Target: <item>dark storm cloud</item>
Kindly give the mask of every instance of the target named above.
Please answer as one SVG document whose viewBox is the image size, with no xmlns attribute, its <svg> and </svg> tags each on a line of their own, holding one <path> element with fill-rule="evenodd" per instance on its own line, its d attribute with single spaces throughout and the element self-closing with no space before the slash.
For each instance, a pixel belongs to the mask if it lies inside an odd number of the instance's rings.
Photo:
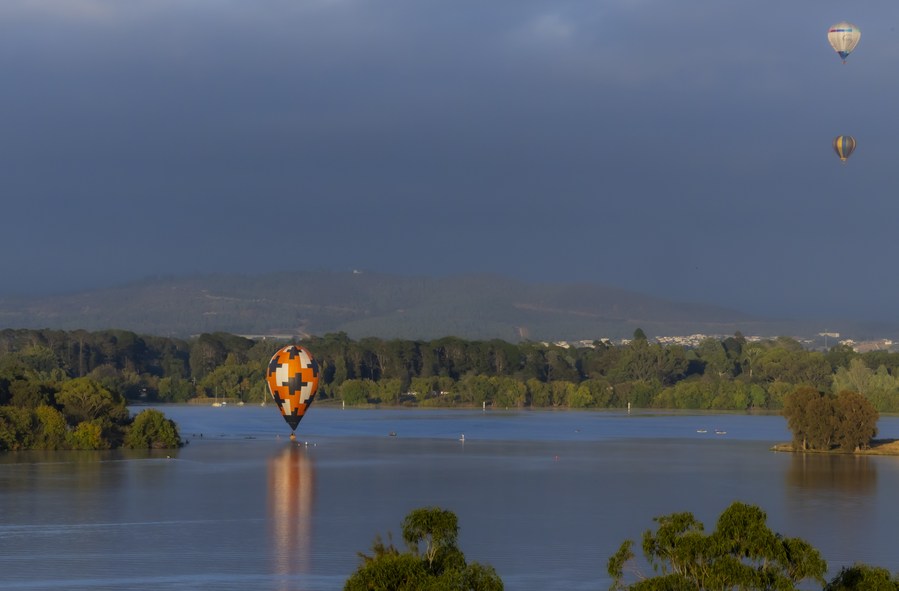
<svg viewBox="0 0 899 591">
<path fill-rule="evenodd" d="M 896 191 L 897 83 L 888 75 L 899 60 L 898 7 L 885 0 L 850 8 L 836 2 L 723 4 L 704 0 L 676 3 L 648 0 L 602 2 L 363 0 L 272 1 L 12 0 L 0 4 L 0 65 L 8 89 L 0 97 L 5 212 L 0 220 L 1 272 L 5 293 L 76 289 L 158 274 L 266 270 L 272 248 L 297 247 L 296 268 L 367 269 L 408 274 L 502 273 L 530 280 L 593 281 L 678 299 L 708 301 L 760 313 L 888 316 L 899 285 L 888 269 L 897 252 L 891 225 Z M 842 19 L 855 20 L 864 30 L 860 48 L 844 67 L 826 44 L 826 27 Z M 860 139 L 857 153 L 846 167 L 836 163 L 829 141 L 845 132 Z"/>
</svg>

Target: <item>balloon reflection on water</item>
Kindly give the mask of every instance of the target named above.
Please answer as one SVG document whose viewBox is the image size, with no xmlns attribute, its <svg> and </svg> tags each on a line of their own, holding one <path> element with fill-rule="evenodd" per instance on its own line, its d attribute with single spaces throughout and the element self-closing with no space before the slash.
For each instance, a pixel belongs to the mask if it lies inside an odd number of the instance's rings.
<svg viewBox="0 0 899 591">
<path fill-rule="evenodd" d="M 268 517 L 270 533 L 272 565 L 273 573 L 282 577 L 286 585 L 290 576 L 310 572 L 311 568 L 312 514 L 314 502 L 314 465 L 306 450 L 301 444 L 291 443 L 268 461 Z"/>
</svg>

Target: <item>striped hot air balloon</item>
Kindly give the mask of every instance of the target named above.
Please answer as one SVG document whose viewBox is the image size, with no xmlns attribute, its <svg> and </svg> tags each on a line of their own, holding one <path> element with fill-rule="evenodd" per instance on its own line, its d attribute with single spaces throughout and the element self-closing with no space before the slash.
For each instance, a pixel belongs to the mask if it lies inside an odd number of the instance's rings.
<svg viewBox="0 0 899 591">
<path fill-rule="evenodd" d="M 860 39 L 861 33 L 857 26 L 847 22 L 841 22 L 830 27 L 828 34 L 828 41 L 844 62 L 850 53 L 854 50 Z"/>
<path fill-rule="evenodd" d="M 854 137 L 846 135 L 839 135 L 833 141 L 833 146 L 834 150 L 842 162 L 846 162 L 856 148 L 856 141 Z"/>
<path fill-rule="evenodd" d="M 309 351 L 298 345 L 289 345 L 277 351 L 271 359 L 266 374 L 266 381 L 270 392 L 286 422 L 295 430 L 314 399 L 319 383 L 319 367 Z"/>
</svg>

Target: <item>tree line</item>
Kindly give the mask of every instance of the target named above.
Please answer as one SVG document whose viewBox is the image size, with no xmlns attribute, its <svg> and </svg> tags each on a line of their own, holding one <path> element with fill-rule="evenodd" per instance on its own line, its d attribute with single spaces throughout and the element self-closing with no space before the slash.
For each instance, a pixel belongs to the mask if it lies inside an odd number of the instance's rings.
<svg viewBox="0 0 899 591">
<path fill-rule="evenodd" d="M 825 351 L 808 351 L 795 339 L 783 337 L 750 342 L 739 333 L 724 339 L 709 338 L 695 347 L 652 343 L 638 328 L 632 341 L 618 345 L 597 341 L 588 346 L 570 347 L 538 342 L 472 341 L 451 337 L 427 341 L 367 339 L 352 340 L 344 332 L 295 340 L 310 350 L 321 365 L 320 399 L 340 400 L 347 404 L 401 404 L 425 406 L 490 405 L 495 407 L 642 408 L 737 410 L 781 410 L 788 394 L 801 386 L 832 394 L 845 390 L 860 393 L 880 412 L 899 412 L 899 354 L 886 351 L 859 353 L 840 345 Z M 0 331 L 0 403 L 27 407 L 65 380 L 85 377 L 122 396 L 126 401 L 184 402 L 218 398 L 247 402 L 261 402 L 268 396 L 262 375 L 271 356 L 285 342 L 274 339 L 248 338 L 226 333 L 210 333 L 187 339 L 142 335 L 120 330 L 95 331 L 9 330 Z"/>
<path fill-rule="evenodd" d="M 427 341 L 364 339 L 352 340 L 343 332 L 296 340 L 311 351 L 322 368 L 319 398 L 341 400 L 348 404 L 377 403 L 445 406 L 486 404 L 504 407 L 621 408 L 626 407 L 734 410 L 783 408 L 786 394 L 803 385 L 825 393 L 849 390 L 863 394 L 879 412 L 899 412 L 899 354 L 883 351 L 860 354 L 840 345 L 825 352 L 805 350 L 797 340 L 783 337 L 761 341 L 748 341 L 739 333 L 725 339 L 709 338 L 694 348 L 650 342 L 638 328 L 632 341 L 619 345 L 596 341 L 591 346 L 569 347 L 537 342 L 471 341 L 450 337 Z M 263 401 L 267 394 L 262 376 L 269 358 L 285 342 L 272 339 L 253 339 L 225 333 L 209 333 L 187 340 L 114 330 L 94 331 L 0 330 L 0 404 L 21 402 L 43 386 L 78 377 L 88 378 L 132 401 L 180 402 L 217 397 L 247 402 Z"/>
</svg>

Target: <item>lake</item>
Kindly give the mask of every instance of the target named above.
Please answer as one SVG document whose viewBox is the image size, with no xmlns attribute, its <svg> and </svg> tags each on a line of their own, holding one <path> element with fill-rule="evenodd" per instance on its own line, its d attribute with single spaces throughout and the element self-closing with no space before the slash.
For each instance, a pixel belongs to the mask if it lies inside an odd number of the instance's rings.
<svg viewBox="0 0 899 591">
<path fill-rule="evenodd" d="M 626 537 L 638 541 L 657 515 L 690 510 L 711 530 L 720 512 L 736 499 L 759 506 L 767 512 L 772 530 L 806 539 L 821 550 L 833 572 L 857 560 L 899 571 L 894 544 L 899 525 L 895 499 L 899 484 L 899 457 L 805 456 L 770 452 L 771 445 L 791 439 L 784 418 L 776 416 L 623 412 L 341 409 L 315 405 L 297 429 L 298 443 L 288 442 L 289 430 L 273 405 L 235 407 L 161 406 L 190 442 L 182 450 L 162 452 L 26 452 L 0 455 L 0 589 L 107 589 L 311 591 L 339 590 L 377 534 L 401 544 L 400 521 L 412 509 L 433 504 L 454 511 L 460 520 L 460 546 L 469 560 L 493 565 L 510 591 L 607 589 L 606 561 Z M 899 437 L 899 417 L 880 418 L 881 437 Z"/>
</svg>

